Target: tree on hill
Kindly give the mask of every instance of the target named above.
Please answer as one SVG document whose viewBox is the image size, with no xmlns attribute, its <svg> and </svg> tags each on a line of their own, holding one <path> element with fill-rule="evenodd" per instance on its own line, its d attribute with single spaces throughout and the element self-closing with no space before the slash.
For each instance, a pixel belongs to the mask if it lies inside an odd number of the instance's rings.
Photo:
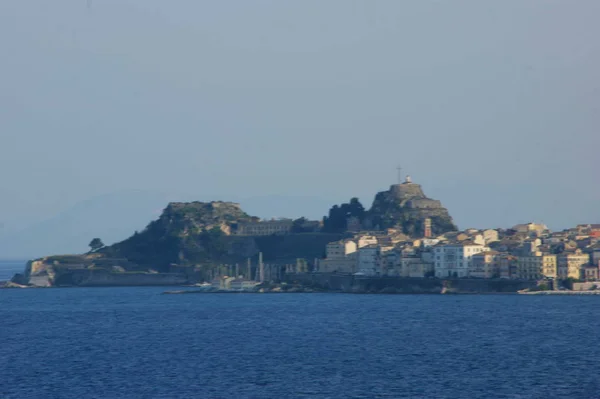
<svg viewBox="0 0 600 399">
<path fill-rule="evenodd" d="M 91 252 L 95 252 L 101 249 L 106 246 L 105 245 L 100 238 L 95 238 L 91 240 L 91 241 L 88 245 L 91 249 L 90 253 Z"/>
<path fill-rule="evenodd" d="M 223 238 L 225 235 L 222 230 L 218 227 L 214 227 L 209 230 L 204 229 L 197 238 L 198 242 L 201 246 L 201 251 L 204 257 L 215 258 L 226 255 L 227 253 L 227 249 L 223 242 Z"/>
<path fill-rule="evenodd" d="M 292 224 L 291 231 L 293 233 L 302 233 L 307 232 L 307 229 L 305 228 L 305 224 L 309 221 L 304 217 L 300 217 L 300 218 L 294 220 Z"/>
<path fill-rule="evenodd" d="M 365 210 L 363 206 L 357 198 L 352 198 L 348 203 L 344 203 L 340 205 L 334 205 L 329 211 L 329 215 L 324 218 L 324 225 L 323 230 L 326 232 L 344 232 L 347 228 L 347 220 L 351 217 L 357 217 L 362 222 L 365 215 Z"/>
</svg>

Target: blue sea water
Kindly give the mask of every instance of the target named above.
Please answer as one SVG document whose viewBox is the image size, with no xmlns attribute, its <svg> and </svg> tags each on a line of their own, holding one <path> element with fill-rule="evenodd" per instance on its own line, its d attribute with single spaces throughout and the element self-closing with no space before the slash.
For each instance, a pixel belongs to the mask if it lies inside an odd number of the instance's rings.
<svg viewBox="0 0 600 399">
<path fill-rule="evenodd" d="M 312 294 L 236 294 L 160 295 L 165 288 L 142 288 L 0 289 L 0 398 L 500 398 L 600 398 L 600 297 L 552 297 L 505 295 L 469 296 Z"/>
<path fill-rule="evenodd" d="M 14 260 L 0 260 L 0 281 L 10 280 L 16 273 L 23 273 L 24 269 L 25 269 L 26 261 Z"/>
</svg>

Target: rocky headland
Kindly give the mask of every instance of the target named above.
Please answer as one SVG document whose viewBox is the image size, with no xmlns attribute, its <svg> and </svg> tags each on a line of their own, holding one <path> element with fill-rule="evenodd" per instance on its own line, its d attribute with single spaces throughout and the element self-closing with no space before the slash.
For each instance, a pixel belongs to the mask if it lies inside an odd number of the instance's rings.
<svg viewBox="0 0 600 399">
<path fill-rule="evenodd" d="M 34 286 L 38 287 L 63 286 L 140 285 L 176 285 L 208 280 L 216 273 L 220 273 L 224 264 L 241 264 L 244 268 L 248 259 L 256 263 L 259 252 L 263 253 L 265 262 L 281 264 L 295 263 L 298 258 L 322 258 L 326 244 L 344 237 L 344 233 L 312 232 L 251 236 L 234 234 L 240 223 L 257 223 L 259 219 L 244 212 L 238 203 L 216 201 L 209 202 L 169 203 L 158 219 L 153 221 L 142 231 L 136 232 L 126 240 L 84 254 L 48 256 L 28 262 L 24 272 L 14 276 L 9 286 Z M 254 264 L 253 273 L 257 270 Z"/>
<path fill-rule="evenodd" d="M 15 276 L 10 286 L 30 286 L 41 287 L 66 286 L 175 285 L 209 281 L 217 275 L 231 274 L 233 265 L 244 269 L 249 258 L 253 262 L 250 279 L 256 274 L 258 253 L 262 253 L 265 262 L 276 266 L 280 279 L 286 265 L 293 264 L 300 258 L 308 262 L 323 257 L 327 243 L 350 237 L 348 216 L 356 215 L 361 230 L 383 230 L 392 228 L 402 232 L 407 236 L 418 237 L 423 235 L 423 223 L 426 218 L 431 220 L 433 233 L 438 234 L 457 229 L 452 219 L 440 201 L 428 198 L 420 186 L 407 179 L 405 183 L 392 185 L 389 190 L 377 194 L 370 209 L 366 211 L 357 199 L 352 199 L 349 204 L 333 207 L 321 228 L 307 230 L 303 227 L 312 223 L 303 218 L 294 221 L 291 230 L 284 233 L 251 235 L 237 233 L 241 225 L 264 223 L 259 218 L 248 214 L 237 203 L 218 201 L 209 202 L 169 203 L 158 218 L 150 222 L 144 230 L 135 233 L 127 239 L 109 246 L 100 246 L 85 254 L 48 256 L 29 262 L 24 272 Z M 315 220 L 312 226 L 319 225 Z"/>
</svg>

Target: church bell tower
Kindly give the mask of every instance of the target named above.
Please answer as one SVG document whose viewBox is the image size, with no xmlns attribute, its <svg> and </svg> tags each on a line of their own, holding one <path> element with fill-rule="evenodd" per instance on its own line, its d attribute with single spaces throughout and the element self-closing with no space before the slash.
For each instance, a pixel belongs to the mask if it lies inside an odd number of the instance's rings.
<svg viewBox="0 0 600 399">
<path fill-rule="evenodd" d="M 426 218 L 423 223 L 424 223 L 423 229 L 425 238 L 431 238 L 432 236 L 432 223 L 431 218 Z"/>
</svg>

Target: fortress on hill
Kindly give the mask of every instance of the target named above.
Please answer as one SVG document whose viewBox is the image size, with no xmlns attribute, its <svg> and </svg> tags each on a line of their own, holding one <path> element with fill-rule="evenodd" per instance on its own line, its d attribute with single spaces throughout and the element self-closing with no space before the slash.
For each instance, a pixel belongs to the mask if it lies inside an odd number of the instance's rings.
<svg viewBox="0 0 600 399">
<path fill-rule="evenodd" d="M 389 190 L 377 193 L 365 220 L 365 227 L 375 229 L 397 228 L 409 236 L 422 236 L 425 219 L 431 219 L 432 234 L 440 234 L 457 229 L 448 211 L 439 200 L 428 198 L 420 185 L 413 182 L 411 176 L 406 176 L 405 182 L 391 185 Z"/>
<path fill-rule="evenodd" d="M 391 198 L 392 201 L 399 201 L 400 206 L 405 206 L 412 209 L 444 209 L 440 201 L 426 197 L 420 185 L 413 183 L 411 177 L 407 175 L 405 182 L 401 184 L 396 184 L 392 185 L 387 193 Z"/>
</svg>

